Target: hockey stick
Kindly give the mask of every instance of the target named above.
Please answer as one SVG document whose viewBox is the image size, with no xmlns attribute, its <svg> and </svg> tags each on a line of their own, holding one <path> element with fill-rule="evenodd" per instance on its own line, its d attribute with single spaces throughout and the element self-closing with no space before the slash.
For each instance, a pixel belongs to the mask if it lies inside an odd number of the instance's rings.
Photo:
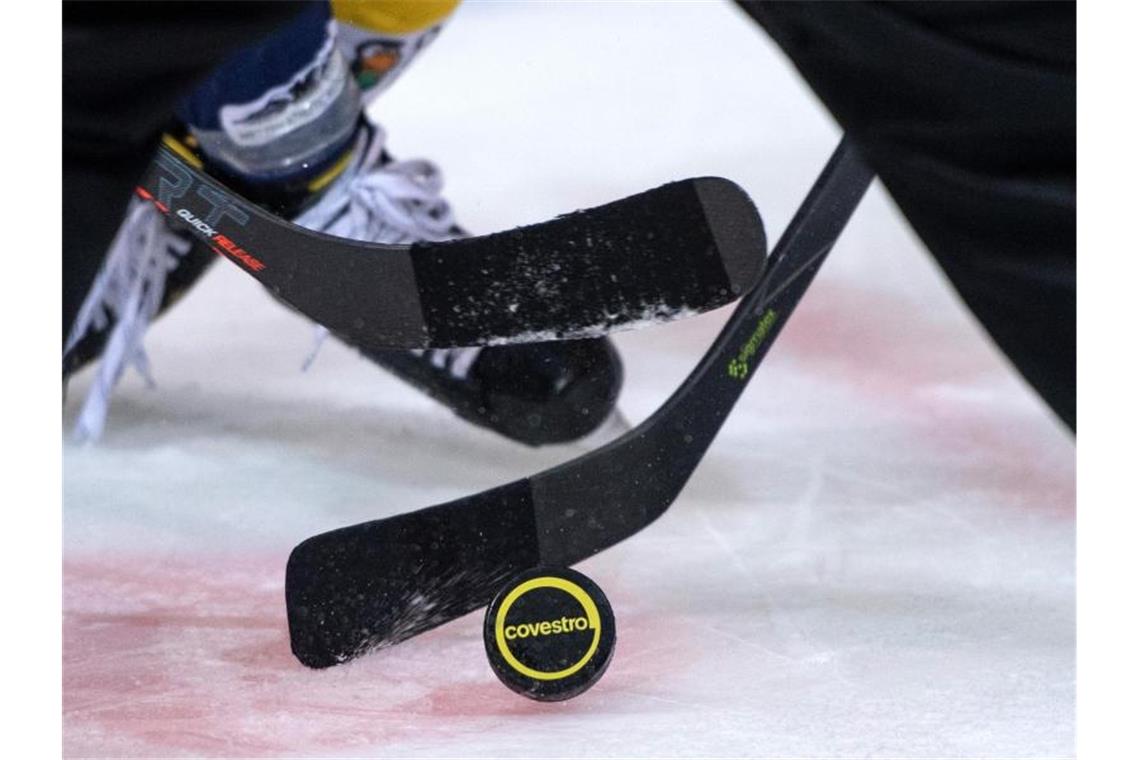
<svg viewBox="0 0 1140 760">
<path fill-rule="evenodd" d="M 332 531 L 306 540 L 293 550 L 287 566 L 285 590 L 292 648 L 299 661 L 311 667 L 329 667 L 375 647 L 393 644 L 485 605 L 508 576 L 538 564 L 567 565 L 576 563 L 638 532 L 662 514 L 681 491 L 856 208 L 874 176 L 845 137 L 779 241 L 765 276 L 740 304 L 698 366 L 657 412 L 629 433 L 599 449 L 542 473 L 441 505 Z"/>
<path fill-rule="evenodd" d="M 647 322 L 665 322 L 730 303 L 755 284 L 762 272 L 766 242 L 761 218 L 745 192 L 727 179 L 708 177 L 678 181 L 619 201 L 506 232 L 437 243 L 387 245 L 361 242 L 312 232 L 265 211 L 206 175 L 196 157 L 172 138 L 167 138 L 136 192 L 215 251 L 243 268 L 282 300 L 358 349 L 450 347 L 589 337 Z"/>
</svg>

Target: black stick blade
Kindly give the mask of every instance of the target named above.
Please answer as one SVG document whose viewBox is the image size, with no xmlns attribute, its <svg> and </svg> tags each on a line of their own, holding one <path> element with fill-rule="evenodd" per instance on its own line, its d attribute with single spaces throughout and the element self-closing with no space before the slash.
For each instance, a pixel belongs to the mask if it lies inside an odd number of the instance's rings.
<svg viewBox="0 0 1140 760">
<path fill-rule="evenodd" d="M 683 180 L 615 202 L 502 233 L 438 243 L 384 245 L 332 237 L 293 225 L 232 192 L 170 149 L 162 148 L 136 191 L 202 243 L 248 272 L 285 302 L 360 350 L 469 346 L 590 337 L 648 322 L 664 322 L 723 306 L 749 289 L 762 274 L 766 245 L 762 220 L 746 193 L 730 181 L 711 177 Z"/>
<path fill-rule="evenodd" d="M 317 669 L 332 666 L 377 648 L 389 646 L 486 605 L 501 585 L 511 576 L 539 563 L 530 481 L 522 480 L 429 509 L 339 529 L 308 539 L 293 550 L 287 564 L 285 590 L 292 651 L 303 664 Z M 482 530 L 485 525 L 496 525 L 495 531 Z"/>
<path fill-rule="evenodd" d="M 650 322 L 666 322 L 731 303 L 756 283 L 765 266 L 766 240 L 762 220 L 745 191 L 726 179 L 707 177 L 674 182 L 609 204 L 568 214 L 543 223 L 481 237 L 413 245 L 413 264 L 431 344 L 466 345 L 593 337 Z"/>
</svg>

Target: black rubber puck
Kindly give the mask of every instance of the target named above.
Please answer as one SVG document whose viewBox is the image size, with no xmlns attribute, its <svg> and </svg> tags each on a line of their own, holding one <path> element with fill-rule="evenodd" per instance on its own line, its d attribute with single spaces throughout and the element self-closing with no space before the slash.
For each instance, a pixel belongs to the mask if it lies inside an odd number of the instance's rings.
<svg viewBox="0 0 1140 760">
<path fill-rule="evenodd" d="M 601 678 L 613 655 L 616 638 L 613 611 L 605 595 L 595 583 L 579 572 L 565 568 L 538 567 L 521 573 L 505 585 L 487 609 L 484 624 L 484 641 L 490 663 L 497 677 L 510 689 L 524 696 L 541 701 L 560 701 L 574 697 L 590 688 Z"/>
</svg>

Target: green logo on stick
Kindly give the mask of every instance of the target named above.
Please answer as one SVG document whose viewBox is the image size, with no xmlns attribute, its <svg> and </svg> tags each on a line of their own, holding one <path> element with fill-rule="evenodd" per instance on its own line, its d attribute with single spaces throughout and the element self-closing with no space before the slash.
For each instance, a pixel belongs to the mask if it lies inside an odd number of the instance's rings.
<svg viewBox="0 0 1140 760">
<path fill-rule="evenodd" d="M 727 368 L 728 375 L 734 379 L 743 380 L 748 376 L 750 369 L 750 361 L 757 353 L 764 340 L 768 335 L 777 318 L 777 312 L 773 309 L 769 308 L 760 318 L 756 327 L 749 339 L 742 345 L 735 358 L 729 361 Z"/>
</svg>

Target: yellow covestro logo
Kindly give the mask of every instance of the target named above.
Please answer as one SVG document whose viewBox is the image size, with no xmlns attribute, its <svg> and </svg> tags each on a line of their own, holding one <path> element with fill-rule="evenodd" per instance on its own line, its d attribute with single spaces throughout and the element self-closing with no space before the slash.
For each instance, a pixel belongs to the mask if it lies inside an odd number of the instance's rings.
<svg viewBox="0 0 1140 760">
<path fill-rule="evenodd" d="M 559 577 L 542 576 L 528 580 L 512 590 L 502 602 L 495 619 L 495 638 L 498 650 L 510 667 L 531 678 L 545 681 L 566 678 L 577 672 L 590 661 L 597 649 L 601 634 L 601 623 L 598 608 L 588 593 L 575 583 Z M 526 665 L 517 658 L 508 642 L 531 637 L 572 633 L 593 630 L 592 639 L 582 657 L 567 668 L 551 672 L 537 670 Z M 556 589 L 569 595 L 581 605 L 584 615 L 535 622 L 506 625 L 507 616 L 513 604 L 526 594 L 537 589 Z"/>
<path fill-rule="evenodd" d="M 524 623 L 517 625 L 509 625 L 504 628 L 504 635 L 507 640 L 545 635 L 568 633 L 587 630 L 590 626 L 586 617 L 579 616 L 574 618 L 565 617 L 551 621 L 543 621 L 535 623 Z"/>
</svg>

